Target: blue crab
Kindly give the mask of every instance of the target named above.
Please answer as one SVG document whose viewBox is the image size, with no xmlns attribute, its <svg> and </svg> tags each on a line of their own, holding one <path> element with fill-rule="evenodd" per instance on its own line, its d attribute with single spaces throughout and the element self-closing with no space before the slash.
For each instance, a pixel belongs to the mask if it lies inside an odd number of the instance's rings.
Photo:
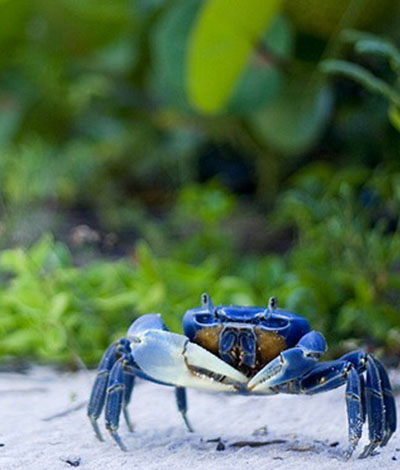
<svg viewBox="0 0 400 470">
<path fill-rule="evenodd" d="M 208 294 L 203 294 L 201 307 L 188 310 L 183 317 L 184 335 L 169 332 L 159 314 L 147 314 L 140 317 L 130 326 L 126 337 L 108 347 L 100 363 L 88 406 L 88 415 L 98 438 L 103 440 L 97 421 L 104 407 L 106 428 L 122 450 L 127 450 L 118 433 L 120 413 L 124 415 L 129 430 L 133 430 L 127 407 L 130 400 L 136 376 L 156 383 L 175 387 L 177 406 L 188 429 L 192 431 L 187 415 L 186 387 L 244 394 L 263 394 L 268 395 L 281 393 L 310 395 L 327 391 L 346 385 L 345 396 L 348 420 L 348 445 L 343 455 L 348 458 L 352 455 L 362 434 L 363 423 L 368 420 L 369 440 L 359 458 L 364 458 L 374 453 L 375 448 L 385 446 L 396 429 L 396 407 L 388 376 L 383 366 L 373 355 L 360 351 L 351 352 L 334 361 L 318 362 L 327 349 L 326 341 L 321 333 L 311 330 L 308 321 L 299 315 L 279 308 L 273 296 L 266 307 L 213 306 Z"/>
</svg>

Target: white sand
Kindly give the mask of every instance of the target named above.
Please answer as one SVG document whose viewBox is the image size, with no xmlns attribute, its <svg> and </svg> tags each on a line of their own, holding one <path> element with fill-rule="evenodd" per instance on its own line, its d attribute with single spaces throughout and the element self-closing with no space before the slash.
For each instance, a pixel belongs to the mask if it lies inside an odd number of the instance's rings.
<svg viewBox="0 0 400 470">
<path fill-rule="evenodd" d="M 337 457 L 346 444 L 346 424 L 344 394 L 343 388 L 314 397 L 300 396 L 248 397 L 206 393 L 188 390 L 189 418 L 196 432 L 192 434 L 188 433 L 175 407 L 173 389 L 140 381 L 135 389 L 130 410 L 135 426 L 134 434 L 128 433 L 123 422 L 120 433 L 129 449 L 125 454 L 107 437 L 105 444 L 100 442 L 94 436 L 84 408 L 62 417 L 46 421 L 42 419 L 87 400 L 94 373 L 60 374 L 46 368 L 35 368 L 28 375 L 0 373 L 0 444 L 0 470 L 51 470 L 79 468 L 87 470 L 140 469 L 264 469 L 272 468 L 290 470 L 305 469 L 400 469 L 400 432 L 395 435 L 385 449 L 379 449 L 379 455 L 363 460 L 352 459 L 345 463 Z M 288 442 L 254 448 L 248 447 L 234 448 L 229 445 L 238 441 L 269 441 L 281 439 Z M 225 450 L 216 451 L 217 443 L 206 441 L 220 437 L 225 444 Z M 254 431 L 266 426 L 268 433 L 253 435 Z M 365 435 L 358 449 L 358 454 L 367 440 Z M 67 461 L 80 462 L 78 467 L 71 466 Z M 331 447 L 337 440 L 340 445 Z"/>
</svg>

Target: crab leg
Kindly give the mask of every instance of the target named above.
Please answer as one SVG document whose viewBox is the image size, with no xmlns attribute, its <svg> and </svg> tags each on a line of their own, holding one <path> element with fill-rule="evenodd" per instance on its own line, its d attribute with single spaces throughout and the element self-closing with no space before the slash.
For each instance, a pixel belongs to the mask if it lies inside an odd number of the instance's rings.
<svg viewBox="0 0 400 470">
<path fill-rule="evenodd" d="M 108 381 L 110 372 L 118 358 L 121 354 L 129 348 L 129 342 L 122 338 L 120 341 L 113 344 L 106 350 L 99 365 L 97 374 L 88 405 L 87 412 L 89 418 L 91 422 L 97 438 L 102 441 L 104 440 L 99 429 L 97 421 L 101 413 L 104 406 Z"/>
<path fill-rule="evenodd" d="M 135 376 L 133 371 L 131 368 L 123 367 L 123 377 L 124 387 L 123 402 L 122 409 L 125 421 L 129 431 L 133 432 L 134 428 L 129 415 L 128 407 L 132 394 L 133 389 L 135 384 Z"/>
<path fill-rule="evenodd" d="M 310 395 L 327 391 L 332 390 L 346 383 L 346 401 L 347 415 L 349 434 L 349 444 L 344 454 L 346 459 L 350 458 L 361 437 L 362 429 L 365 419 L 364 381 L 362 376 L 359 375 L 353 363 L 346 360 L 338 360 L 323 363 L 318 365 L 303 377 L 297 380 L 298 393 L 304 393 Z"/>
<path fill-rule="evenodd" d="M 110 373 L 106 391 L 105 410 L 105 416 L 106 428 L 121 450 L 126 451 L 126 447 L 123 442 L 118 433 L 120 415 L 122 410 L 130 432 L 134 431 L 130 421 L 127 408 L 130 400 L 136 374 L 140 372 L 130 354 L 123 356 L 116 361 Z M 187 410 L 186 391 L 183 387 L 176 387 L 175 390 L 178 409 L 181 413 L 184 421 L 189 431 L 193 432 L 186 415 Z"/>
<path fill-rule="evenodd" d="M 108 382 L 105 409 L 105 416 L 106 428 L 122 450 L 125 451 L 127 450 L 120 437 L 117 431 L 119 426 L 119 420 L 121 409 L 127 405 L 127 395 L 129 398 L 133 385 L 133 381 L 129 379 L 126 383 L 126 378 L 130 376 L 134 376 L 134 365 L 132 357 L 129 354 L 120 358 L 114 365 L 111 371 Z M 130 422 L 128 418 L 129 427 L 131 428 Z"/>
<path fill-rule="evenodd" d="M 326 350 L 326 343 L 324 338 L 320 332 L 313 331 L 306 334 L 301 338 L 296 347 L 291 348 L 284 351 L 277 357 L 270 362 L 251 379 L 248 384 L 248 389 L 256 393 L 268 392 L 272 388 L 278 386 L 298 378 L 302 376 L 312 369 Z"/>
<path fill-rule="evenodd" d="M 395 412 L 386 408 L 383 387 L 383 382 L 376 359 L 369 355 L 367 365 L 366 390 L 366 405 L 368 421 L 369 435 L 370 442 L 364 449 L 359 458 L 365 458 L 372 454 L 376 447 L 385 445 L 390 437 L 390 423 L 396 419 Z"/>
<path fill-rule="evenodd" d="M 339 360 L 320 364 L 300 378 L 295 381 L 290 390 L 281 390 L 298 393 L 314 394 L 334 389 L 346 383 L 346 403 L 348 416 L 349 438 L 349 445 L 345 453 L 346 459 L 351 456 L 361 436 L 362 429 L 366 416 L 368 420 L 369 436 L 370 443 L 366 445 L 359 458 L 365 458 L 372 454 L 378 446 L 385 446 L 396 428 L 396 412 L 394 400 L 387 374 L 380 362 L 371 355 L 367 355 L 361 352 L 347 354 Z M 366 383 L 361 375 L 366 369 Z"/>
<path fill-rule="evenodd" d="M 349 438 L 348 436 L 349 444 L 348 448 L 345 452 L 345 456 L 347 459 L 351 457 L 362 435 L 362 428 L 365 421 L 366 414 L 365 409 L 365 385 L 363 377 L 358 374 L 354 367 L 352 367 L 349 373 L 346 389 L 346 403 L 348 422 Z"/>
<path fill-rule="evenodd" d="M 389 379 L 386 371 L 378 359 L 361 351 L 355 351 L 357 352 L 352 352 L 345 355 L 340 359 L 344 360 L 348 360 L 352 362 L 360 373 L 364 372 L 366 369 L 368 374 L 368 362 L 372 362 L 378 370 L 373 373 L 375 377 L 375 383 L 379 380 L 383 395 L 385 418 L 385 425 L 384 434 L 381 445 L 382 447 L 386 445 L 389 440 L 396 429 L 396 407 L 394 398 Z M 371 367 L 370 369 L 370 376 L 371 374 Z"/>
<path fill-rule="evenodd" d="M 364 449 L 359 458 L 364 458 L 372 454 L 376 447 L 383 442 L 383 438 L 385 423 L 385 412 L 383 394 L 382 388 L 377 367 L 372 360 L 367 362 L 366 391 L 366 405 L 370 442 Z"/>
<path fill-rule="evenodd" d="M 397 426 L 396 406 L 388 375 L 382 364 L 375 358 L 373 358 L 378 369 L 382 385 L 384 401 L 386 421 L 385 431 L 381 447 L 385 446 L 388 442 L 395 431 Z"/>
<path fill-rule="evenodd" d="M 360 351 L 349 353 L 341 358 L 349 360 L 357 367 L 359 373 L 367 370 L 366 391 L 366 405 L 365 410 L 368 416 L 369 436 L 370 442 L 365 448 L 359 458 L 364 458 L 372 454 L 377 446 L 384 447 L 387 443 L 396 429 L 397 423 L 395 401 L 388 376 L 382 364 L 372 355 Z"/>
<path fill-rule="evenodd" d="M 194 432 L 194 431 L 187 417 L 187 406 L 186 389 L 182 387 L 175 387 L 175 393 L 178 409 L 181 414 L 189 432 Z"/>
</svg>

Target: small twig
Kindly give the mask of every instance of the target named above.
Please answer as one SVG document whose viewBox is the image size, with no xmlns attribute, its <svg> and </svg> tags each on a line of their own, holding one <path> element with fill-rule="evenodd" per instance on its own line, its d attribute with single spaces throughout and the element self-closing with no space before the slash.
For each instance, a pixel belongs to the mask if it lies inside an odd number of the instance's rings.
<svg viewBox="0 0 400 470">
<path fill-rule="evenodd" d="M 287 449 L 288 451 L 303 452 L 307 452 L 315 450 L 315 446 L 306 446 L 302 447 L 298 446 L 300 447 L 291 447 L 288 449 Z"/>
<path fill-rule="evenodd" d="M 80 466 L 81 460 L 81 458 L 76 458 L 78 459 L 69 459 L 63 460 L 65 459 L 60 459 L 60 460 L 69 465 L 73 467 L 76 467 Z"/>
<path fill-rule="evenodd" d="M 243 447 L 247 446 L 252 447 L 259 447 L 269 445 L 278 444 L 282 444 L 287 442 L 287 440 L 279 439 L 274 439 L 276 440 L 262 441 L 239 441 L 229 444 L 230 447 Z"/>
<path fill-rule="evenodd" d="M 225 450 L 226 447 L 221 437 L 217 437 L 219 438 L 214 438 L 206 440 L 207 443 L 217 443 L 216 449 L 217 451 L 221 451 Z"/>
<path fill-rule="evenodd" d="M 221 441 L 221 437 L 219 437 L 217 438 L 207 439 L 206 442 L 209 443 L 214 443 L 214 442 L 216 443 Z"/>
<path fill-rule="evenodd" d="M 69 414 L 79 410 L 83 408 L 87 405 L 87 401 L 86 400 L 82 402 L 81 402 L 76 405 L 56 414 L 46 417 L 41 420 L 46 421 L 50 421 L 54 419 L 66 416 Z"/>
</svg>

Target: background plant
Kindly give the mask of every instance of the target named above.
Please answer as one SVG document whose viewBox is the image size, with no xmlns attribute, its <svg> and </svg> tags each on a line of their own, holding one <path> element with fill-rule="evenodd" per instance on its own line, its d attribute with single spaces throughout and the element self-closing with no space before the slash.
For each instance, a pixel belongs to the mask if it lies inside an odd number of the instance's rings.
<svg viewBox="0 0 400 470">
<path fill-rule="evenodd" d="M 67 247 L 46 236 L 27 251 L 20 248 L 2 251 L 0 258 L 0 271 L 3 281 L 0 291 L 0 304 L 2 312 L 0 353 L 3 357 L 16 356 L 76 364 L 79 358 L 90 364 L 98 360 L 104 349 L 112 340 L 124 335 L 131 321 L 145 312 L 161 312 L 170 328 L 181 332 L 180 322 L 184 311 L 199 304 L 199 292 L 208 291 L 216 303 L 265 304 L 268 297 L 273 293 L 285 307 L 303 313 L 315 328 L 322 330 L 330 342 L 333 355 L 337 347 L 346 349 L 346 340 L 368 339 L 371 344 L 385 346 L 387 351 L 399 353 L 400 319 L 397 307 L 400 291 L 400 234 L 394 226 L 400 203 L 398 185 L 400 173 L 373 171 L 357 167 L 337 175 L 329 165 L 321 163 L 301 171 L 294 179 L 293 187 L 282 195 L 275 213 L 271 218 L 276 225 L 294 224 L 298 231 L 298 241 L 284 257 L 271 254 L 262 256 L 242 255 L 235 245 L 235 237 L 219 233 L 227 222 L 220 216 L 233 217 L 234 197 L 213 186 L 205 191 L 196 187 L 184 190 L 177 203 L 171 223 L 186 210 L 190 211 L 199 199 L 203 202 L 200 217 L 196 218 L 196 235 L 180 233 L 178 240 L 157 240 L 154 248 L 143 242 L 137 245 L 132 259 L 115 262 L 95 261 L 80 268 L 74 267 Z M 222 247 L 223 241 L 232 243 L 227 258 Z M 162 251 L 166 245 L 171 250 L 168 256 L 156 253 L 153 249 Z"/>
<path fill-rule="evenodd" d="M 396 129 L 400 131 L 400 51 L 392 42 L 371 34 L 350 30 L 343 33 L 343 40 L 347 43 L 351 44 L 357 54 L 381 58 L 387 61 L 395 75 L 394 83 L 391 83 L 377 77 L 366 68 L 348 61 L 331 59 L 324 61 L 321 65 L 322 70 L 328 73 L 343 75 L 356 81 L 362 85 L 370 91 L 379 95 L 386 99 L 389 104 L 388 114 L 391 122 Z"/>
<path fill-rule="evenodd" d="M 399 12 L 396 2 L 371 0 L 289 0 L 262 2 L 225 1 L 173 0 L 60 1 L 40 0 L 0 0 L 0 356 L 3 361 L 12 357 L 75 364 L 80 360 L 93 365 L 109 342 L 125 333 L 128 324 L 142 312 L 162 311 L 169 326 L 178 332 L 184 310 L 199 304 L 200 292 L 209 291 L 216 303 L 264 304 L 270 295 L 275 294 L 282 305 L 304 314 L 328 336 L 331 356 L 347 348 L 349 342 L 380 349 L 389 358 L 399 354 L 398 275 L 399 134 L 393 127 L 397 122 Z M 325 61 L 342 53 L 344 62 Z M 371 88 L 379 94 L 365 93 L 365 84 Z"/>
</svg>

